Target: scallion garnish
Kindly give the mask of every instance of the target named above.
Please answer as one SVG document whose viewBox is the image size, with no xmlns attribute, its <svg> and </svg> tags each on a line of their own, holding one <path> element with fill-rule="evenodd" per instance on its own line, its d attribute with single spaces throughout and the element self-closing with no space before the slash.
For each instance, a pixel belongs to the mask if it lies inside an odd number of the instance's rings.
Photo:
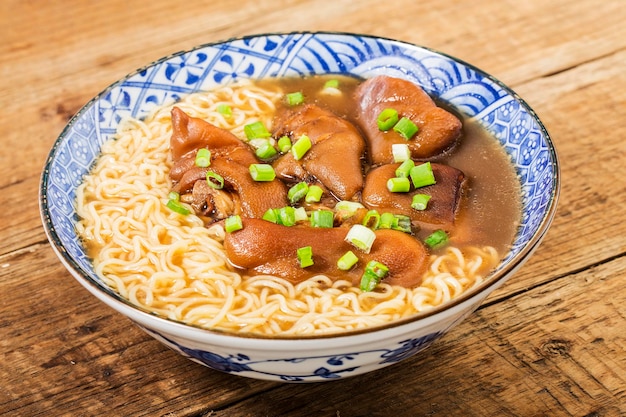
<svg viewBox="0 0 626 417">
<path fill-rule="evenodd" d="M 313 256 L 312 250 L 312 246 L 306 246 L 297 249 L 297 257 L 301 268 L 305 268 L 314 264 L 312 256 Z"/>
<path fill-rule="evenodd" d="M 363 225 L 373 230 L 375 230 L 379 227 L 381 215 L 375 210 L 369 210 L 366 214 L 363 219 L 362 224 Z"/>
<path fill-rule="evenodd" d="M 408 192 L 410 189 L 410 182 L 408 178 L 398 177 L 392 177 L 387 182 L 387 187 L 390 192 Z"/>
<path fill-rule="evenodd" d="M 411 218 L 405 215 L 401 215 L 397 214 L 399 215 L 394 215 L 394 218 L 392 222 L 391 229 L 401 231 L 407 233 L 411 233 Z"/>
<path fill-rule="evenodd" d="M 372 291 L 389 272 L 389 268 L 385 265 L 375 260 L 371 260 L 367 265 L 362 276 L 360 284 L 360 289 L 365 292 Z"/>
<path fill-rule="evenodd" d="M 270 181 L 274 180 L 276 174 L 273 168 L 270 164 L 251 164 L 249 167 L 249 171 L 253 179 L 253 180 L 261 182 L 262 181 Z"/>
<path fill-rule="evenodd" d="M 393 223 L 395 219 L 395 215 L 392 213 L 386 212 L 382 214 L 381 214 L 379 222 L 378 228 L 383 229 L 391 229 Z"/>
<path fill-rule="evenodd" d="M 358 261 L 358 257 L 351 251 L 347 251 L 346 253 L 339 258 L 337 262 L 337 266 L 340 270 L 347 271 L 351 269 Z"/>
<path fill-rule="evenodd" d="M 294 93 L 289 93 L 285 95 L 287 103 L 291 106 L 295 106 L 303 103 L 304 101 L 304 96 L 302 92 L 292 92 Z"/>
<path fill-rule="evenodd" d="M 262 217 L 263 220 L 269 221 L 278 224 L 286 226 L 293 226 L 299 221 L 307 220 L 306 210 L 302 207 L 296 209 L 296 208 L 290 206 L 286 206 L 281 208 L 271 208 L 266 211 Z"/>
<path fill-rule="evenodd" d="M 276 149 L 272 145 L 269 140 L 264 139 L 259 146 L 254 152 L 259 159 L 265 160 L 272 159 L 277 154 Z"/>
<path fill-rule="evenodd" d="M 217 111 L 221 114 L 226 118 L 230 118 L 232 115 L 232 111 L 231 107 L 227 104 L 219 104 L 217 107 Z"/>
<path fill-rule="evenodd" d="M 339 219 L 345 219 L 350 217 L 354 215 L 358 210 L 365 207 L 360 203 L 351 201 L 343 200 L 336 203 L 335 208 L 335 212 Z"/>
<path fill-rule="evenodd" d="M 266 211 L 262 217 L 263 220 L 265 220 L 269 221 L 273 223 L 278 223 L 277 210 L 272 208 L 271 208 Z"/>
<path fill-rule="evenodd" d="M 422 164 L 414 166 L 410 171 L 409 175 L 413 184 L 415 188 L 419 188 L 425 186 L 435 184 L 436 182 L 430 161 Z"/>
<path fill-rule="evenodd" d="M 395 109 L 391 108 L 386 108 L 380 113 L 377 119 L 377 124 L 380 131 L 387 131 L 396 125 L 399 117 L 398 113 Z"/>
<path fill-rule="evenodd" d="M 395 131 L 407 140 L 409 140 L 418 132 L 418 127 L 410 119 L 406 117 L 402 117 L 393 127 L 394 132 Z"/>
<path fill-rule="evenodd" d="M 286 153 L 291 149 L 292 145 L 291 139 L 287 136 L 284 136 L 280 137 L 277 143 L 278 148 L 281 153 Z"/>
<path fill-rule="evenodd" d="M 224 224 L 225 231 L 228 233 L 231 233 L 235 231 L 243 229 L 243 225 L 241 217 L 238 215 L 231 215 L 225 219 Z"/>
<path fill-rule="evenodd" d="M 404 143 L 398 143 L 396 144 L 392 144 L 392 154 L 395 162 L 403 162 L 411 159 L 411 152 L 408 144 Z"/>
<path fill-rule="evenodd" d="M 166 206 L 173 211 L 182 215 L 186 215 L 190 214 L 190 211 L 178 201 L 172 200 L 168 200 Z"/>
<path fill-rule="evenodd" d="M 350 228 L 344 240 L 366 253 L 369 253 L 375 240 L 376 236 L 374 231 L 360 224 L 355 224 Z"/>
<path fill-rule="evenodd" d="M 304 207 L 299 207 L 294 209 L 294 215 L 296 222 L 308 220 L 307 212 L 306 211 Z"/>
<path fill-rule="evenodd" d="M 332 211 L 328 210 L 315 210 L 310 213 L 310 223 L 312 227 L 325 228 L 332 228 L 334 224 L 334 215 Z"/>
<path fill-rule="evenodd" d="M 433 249 L 437 249 L 447 244 L 449 238 L 446 232 L 442 229 L 438 229 L 428 236 L 424 241 L 424 243 Z"/>
<path fill-rule="evenodd" d="M 292 146 L 291 151 L 295 159 L 298 160 L 302 159 L 306 153 L 312 146 L 310 138 L 306 135 L 302 135 Z"/>
<path fill-rule="evenodd" d="M 168 200 L 166 206 L 173 211 L 177 213 L 182 215 L 186 215 L 190 214 L 190 210 L 186 207 L 180 202 L 180 194 L 172 190 L 168 195 Z"/>
<path fill-rule="evenodd" d="M 296 184 L 289 189 L 287 195 L 289 200 L 292 205 L 296 203 L 306 196 L 307 192 L 308 192 L 309 188 L 308 184 L 303 181 Z"/>
<path fill-rule="evenodd" d="M 407 159 L 401 163 L 395 171 L 395 173 L 396 177 L 403 178 L 408 178 L 410 174 L 411 169 L 415 166 L 414 161 L 410 159 Z"/>
<path fill-rule="evenodd" d="M 307 193 L 305 197 L 305 202 L 309 203 L 318 202 L 320 201 L 323 194 L 323 190 L 320 186 L 314 185 L 309 185 Z"/>
<path fill-rule="evenodd" d="M 327 80 L 324 85 L 324 88 L 335 88 L 335 89 L 339 87 L 339 80 L 335 79 L 329 79 L 331 80 Z"/>
<path fill-rule="evenodd" d="M 203 148 L 199 148 L 196 154 L 195 161 L 195 165 L 199 167 L 205 168 L 209 166 L 210 166 L 211 157 L 211 153 L 209 149 Z"/>
<path fill-rule="evenodd" d="M 430 201 L 431 197 L 430 195 L 424 194 L 417 194 L 413 195 L 412 200 L 411 207 L 416 210 L 422 211 L 426 209 L 429 201 Z"/>
<path fill-rule="evenodd" d="M 218 189 L 222 189 L 224 186 L 224 178 L 220 175 L 212 171 L 207 171 L 206 174 L 206 179 L 207 183 L 211 188 Z"/>
<path fill-rule="evenodd" d="M 267 138 L 271 136 L 271 133 L 267 129 L 264 124 L 260 120 L 255 122 L 251 123 L 244 126 L 244 132 L 248 140 L 256 139 L 261 138 Z"/>
<path fill-rule="evenodd" d="M 292 226 L 296 224 L 296 209 L 290 206 L 286 206 L 276 210 L 278 211 L 276 212 L 277 216 L 277 223 L 286 226 Z"/>
</svg>

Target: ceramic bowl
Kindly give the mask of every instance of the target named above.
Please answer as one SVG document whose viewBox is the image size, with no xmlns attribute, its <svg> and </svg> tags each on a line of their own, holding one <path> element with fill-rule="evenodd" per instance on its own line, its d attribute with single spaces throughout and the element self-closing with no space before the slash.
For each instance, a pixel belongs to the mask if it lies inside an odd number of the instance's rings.
<svg viewBox="0 0 626 417">
<path fill-rule="evenodd" d="M 493 77 L 462 61 L 430 49 L 398 41 L 370 36 L 338 33 L 285 33 L 253 36 L 204 45 L 168 56 L 137 71 L 110 86 L 83 107 L 71 120 L 53 145 L 41 177 L 40 196 L 41 215 L 49 241 L 64 266 L 87 290 L 107 305 L 130 319 L 152 336 L 179 353 L 208 367 L 235 375 L 268 380 L 296 382 L 329 381 L 365 373 L 396 363 L 422 351 L 473 312 L 490 293 L 505 282 L 529 257 L 542 240 L 554 215 L 559 187 L 559 167 L 554 147 L 544 127 L 530 107 L 511 90 Z M 76 187 L 98 157 L 101 145 L 115 133 L 118 122 L 125 116 L 143 117 L 156 105 L 171 103 L 186 94 L 207 89 L 234 79 L 319 74 L 326 73 L 350 74 L 365 78 L 385 74 L 412 80 L 433 96 L 445 101 L 457 111 L 478 120 L 491 131 L 511 158 L 519 175 L 523 196 L 523 217 L 512 247 L 490 279 L 449 303 L 401 322 L 374 329 L 331 336 L 283 339 L 253 338 L 196 328 L 158 317 L 131 304 L 105 285 L 96 274 L 75 229 L 76 217 L 74 205 Z"/>
</svg>

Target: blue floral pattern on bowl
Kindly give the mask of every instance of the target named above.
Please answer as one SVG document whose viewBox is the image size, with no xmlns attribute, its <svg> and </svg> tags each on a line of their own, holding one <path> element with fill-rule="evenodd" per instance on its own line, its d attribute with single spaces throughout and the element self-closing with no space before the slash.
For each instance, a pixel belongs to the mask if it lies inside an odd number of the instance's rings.
<svg viewBox="0 0 626 417">
<path fill-rule="evenodd" d="M 205 350 L 185 346 L 155 331 L 144 327 L 143 330 L 166 345 L 183 355 L 212 369 L 227 373 L 240 374 L 260 374 L 266 379 L 279 379 L 286 382 L 309 382 L 321 379 L 338 379 L 358 372 L 362 362 L 358 360 L 360 356 L 371 356 L 377 358 L 380 364 L 393 364 L 412 356 L 425 349 L 446 332 L 440 331 L 416 338 L 401 340 L 394 349 L 384 348 L 356 351 L 338 355 L 334 354 L 317 356 L 305 356 L 280 359 L 266 359 L 258 360 L 242 353 L 223 355 Z M 298 364 L 298 368 L 308 370 L 303 372 L 294 373 L 292 368 L 284 367 L 287 363 Z M 272 370 L 259 369 L 259 365 L 270 366 Z M 283 372 L 288 368 L 290 373 Z"/>
</svg>

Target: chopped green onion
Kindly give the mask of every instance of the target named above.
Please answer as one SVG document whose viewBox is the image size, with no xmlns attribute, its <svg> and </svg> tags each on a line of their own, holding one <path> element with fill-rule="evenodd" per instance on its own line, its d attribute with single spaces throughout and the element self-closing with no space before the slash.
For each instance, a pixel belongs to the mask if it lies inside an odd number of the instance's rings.
<svg viewBox="0 0 626 417">
<path fill-rule="evenodd" d="M 403 215 L 394 215 L 394 219 L 391 226 L 391 229 L 401 231 L 407 233 L 411 233 L 411 219 L 409 216 Z"/>
<path fill-rule="evenodd" d="M 414 166 L 410 171 L 410 177 L 413 184 L 415 188 L 419 188 L 424 186 L 431 185 L 436 183 L 432 169 L 431 162 L 427 162 L 422 164 Z"/>
<path fill-rule="evenodd" d="M 312 257 L 313 253 L 312 252 L 312 247 L 310 246 L 306 246 L 297 249 L 297 257 L 300 264 L 300 267 L 303 268 L 310 266 L 314 264 Z"/>
<path fill-rule="evenodd" d="M 303 103 L 304 101 L 304 96 L 302 92 L 292 92 L 294 93 L 290 93 L 286 94 L 286 99 L 287 103 L 291 106 L 295 106 Z"/>
<path fill-rule="evenodd" d="M 426 194 L 417 194 L 413 195 L 412 200 L 411 207 L 416 210 L 422 211 L 426 209 L 429 201 L 431 198 L 431 196 Z"/>
<path fill-rule="evenodd" d="M 166 204 L 167 207 L 173 211 L 179 214 L 186 215 L 190 214 L 190 210 L 186 207 L 180 203 L 180 194 L 172 190 L 168 195 L 168 201 Z"/>
<path fill-rule="evenodd" d="M 278 141 L 277 143 L 279 151 L 283 154 L 287 152 L 291 149 L 292 145 L 291 139 L 287 136 L 282 136 Z"/>
<path fill-rule="evenodd" d="M 276 149 L 274 147 L 269 141 L 270 140 L 264 140 L 264 143 L 263 143 L 257 148 L 255 152 L 256 156 L 262 160 L 268 160 L 274 157 L 277 153 Z"/>
<path fill-rule="evenodd" d="M 375 210 L 371 210 L 366 213 L 362 222 L 363 225 L 371 229 L 376 230 L 378 227 L 380 223 L 380 217 L 379 213 Z"/>
<path fill-rule="evenodd" d="M 210 166 L 211 157 L 211 153 L 209 149 L 203 148 L 199 148 L 196 154 L 195 160 L 195 164 L 196 166 L 204 168 Z"/>
<path fill-rule="evenodd" d="M 396 177 L 390 178 L 387 182 L 387 187 L 390 192 L 408 192 L 410 189 L 410 182 L 408 178 Z"/>
<path fill-rule="evenodd" d="M 217 107 L 217 111 L 221 114 L 226 118 L 230 118 L 232 115 L 232 111 L 231 107 L 227 104 L 219 104 Z"/>
<path fill-rule="evenodd" d="M 312 146 L 310 138 L 306 135 L 302 135 L 292 146 L 291 150 L 293 155 L 296 160 L 300 160 Z"/>
<path fill-rule="evenodd" d="M 286 226 L 291 226 L 295 225 L 299 221 L 303 221 L 308 219 L 306 211 L 303 207 L 295 208 L 290 206 L 286 206 L 281 208 L 271 208 L 266 211 L 262 217 L 262 219 L 274 223 Z"/>
<path fill-rule="evenodd" d="M 407 140 L 409 140 L 418 132 L 418 127 L 411 120 L 406 117 L 402 117 L 393 127 L 393 130 L 398 133 Z"/>
<path fill-rule="evenodd" d="M 226 233 L 231 233 L 235 231 L 243 229 L 243 225 L 241 217 L 238 215 L 231 215 L 225 219 L 224 225 Z"/>
<path fill-rule="evenodd" d="M 246 136 L 249 140 L 254 139 L 263 138 L 267 138 L 271 136 L 271 134 L 264 125 L 262 121 L 257 121 L 250 124 L 244 126 L 244 132 Z"/>
<path fill-rule="evenodd" d="M 178 201 L 172 200 L 168 200 L 166 206 L 175 212 L 183 215 L 187 215 L 191 212 L 190 211 Z"/>
<path fill-rule="evenodd" d="M 393 223 L 395 219 L 395 215 L 393 213 L 385 212 L 380 217 L 378 228 L 381 229 L 391 229 Z"/>
<path fill-rule="evenodd" d="M 338 202 L 335 206 L 335 210 L 339 217 L 343 219 L 348 218 L 352 216 L 360 209 L 365 207 L 360 203 L 351 201 L 343 200 Z"/>
<path fill-rule="evenodd" d="M 404 161 L 398 166 L 398 167 L 395 172 L 396 177 L 403 178 L 408 178 L 411 170 L 415 165 L 413 161 L 414 160 L 408 159 Z"/>
<path fill-rule="evenodd" d="M 249 167 L 249 171 L 254 181 L 270 181 L 274 180 L 276 174 L 272 166 L 268 164 L 251 164 Z"/>
<path fill-rule="evenodd" d="M 358 261 L 358 257 L 351 251 L 348 251 L 338 259 L 337 263 L 337 267 L 341 270 L 346 271 L 351 269 Z"/>
<path fill-rule="evenodd" d="M 267 210 L 262 217 L 263 220 L 265 220 L 269 221 L 273 223 L 277 223 L 278 222 L 277 211 L 276 209 L 271 208 Z"/>
<path fill-rule="evenodd" d="M 365 292 L 373 290 L 387 274 L 388 274 L 389 270 L 387 266 L 377 261 L 373 260 L 367 264 L 364 272 L 361 279 L 360 285 L 360 289 Z"/>
<path fill-rule="evenodd" d="M 296 209 L 290 206 L 286 206 L 277 210 L 277 223 L 286 226 L 292 226 L 296 224 Z"/>
<path fill-rule="evenodd" d="M 211 188 L 218 189 L 222 189 L 224 186 L 224 178 L 220 175 L 212 171 L 207 171 L 206 174 L 206 179 L 207 183 Z"/>
<path fill-rule="evenodd" d="M 312 227 L 325 228 L 332 228 L 334 224 L 334 215 L 332 211 L 328 210 L 317 210 L 311 212 L 310 217 L 310 223 Z"/>
<path fill-rule="evenodd" d="M 338 88 L 339 86 L 339 80 L 335 79 L 329 79 L 331 80 L 327 80 L 324 85 L 324 88 Z"/>
<path fill-rule="evenodd" d="M 377 124 L 380 131 L 387 131 L 396 125 L 399 116 L 397 111 L 392 108 L 385 108 L 379 115 L 377 119 Z"/>
<path fill-rule="evenodd" d="M 289 189 L 287 195 L 289 200 L 292 205 L 296 203 L 306 196 L 309 189 L 309 187 L 307 183 L 303 181 L 296 184 Z"/>
<path fill-rule="evenodd" d="M 304 207 L 297 207 L 299 208 L 295 208 L 295 212 L 294 213 L 296 222 L 308 220 L 307 212 L 306 211 Z"/>
<path fill-rule="evenodd" d="M 366 253 L 369 253 L 376 237 L 375 232 L 372 230 L 360 224 L 355 224 L 350 228 L 344 240 Z"/>
<path fill-rule="evenodd" d="M 448 241 L 448 235 L 444 230 L 438 229 L 427 237 L 423 242 L 431 248 L 435 249 L 439 248 L 445 245 Z"/>
<path fill-rule="evenodd" d="M 395 162 L 403 162 L 411 159 L 411 152 L 408 144 L 404 143 L 397 143 L 392 145 L 392 154 Z"/>
<path fill-rule="evenodd" d="M 320 186 L 314 185 L 309 185 L 307 193 L 305 197 L 305 202 L 309 203 L 318 202 L 320 201 L 323 194 L 323 190 Z"/>
</svg>

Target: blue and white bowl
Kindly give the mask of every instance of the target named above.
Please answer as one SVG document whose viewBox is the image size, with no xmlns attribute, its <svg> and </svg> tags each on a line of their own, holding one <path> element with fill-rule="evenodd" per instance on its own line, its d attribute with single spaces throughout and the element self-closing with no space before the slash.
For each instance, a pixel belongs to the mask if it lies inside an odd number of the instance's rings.
<svg viewBox="0 0 626 417">
<path fill-rule="evenodd" d="M 236 375 L 269 380 L 296 382 L 328 381 L 360 374 L 393 364 L 420 352 L 474 311 L 491 292 L 501 285 L 526 261 L 542 240 L 554 216 L 560 182 L 557 155 L 547 132 L 531 108 L 510 89 L 491 76 L 468 64 L 430 49 L 398 41 L 370 36 L 338 33 L 289 33 L 253 36 L 204 45 L 166 57 L 135 72 L 110 86 L 88 103 L 73 117 L 54 144 L 45 165 L 40 184 L 40 210 L 46 233 L 58 257 L 71 274 L 88 290 L 107 305 L 128 317 L 153 337 L 185 356 L 211 368 Z M 126 116 L 141 118 L 156 106 L 170 103 L 187 94 L 210 88 L 235 79 L 320 74 L 350 74 L 366 78 L 381 74 L 409 79 L 467 116 L 478 120 L 495 135 L 511 158 L 521 181 L 523 197 L 523 217 L 514 244 L 493 275 L 481 285 L 444 305 L 410 319 L 374 329 L 330 336 L 273 339 L 244 337 L 196 328 L 155 316 L 131 304 L 103 283 L 96 274 L 76 232 L 75 190 L 98 156 L 102 145 L 115 133 L 118 122 Z"/>
</svg>

